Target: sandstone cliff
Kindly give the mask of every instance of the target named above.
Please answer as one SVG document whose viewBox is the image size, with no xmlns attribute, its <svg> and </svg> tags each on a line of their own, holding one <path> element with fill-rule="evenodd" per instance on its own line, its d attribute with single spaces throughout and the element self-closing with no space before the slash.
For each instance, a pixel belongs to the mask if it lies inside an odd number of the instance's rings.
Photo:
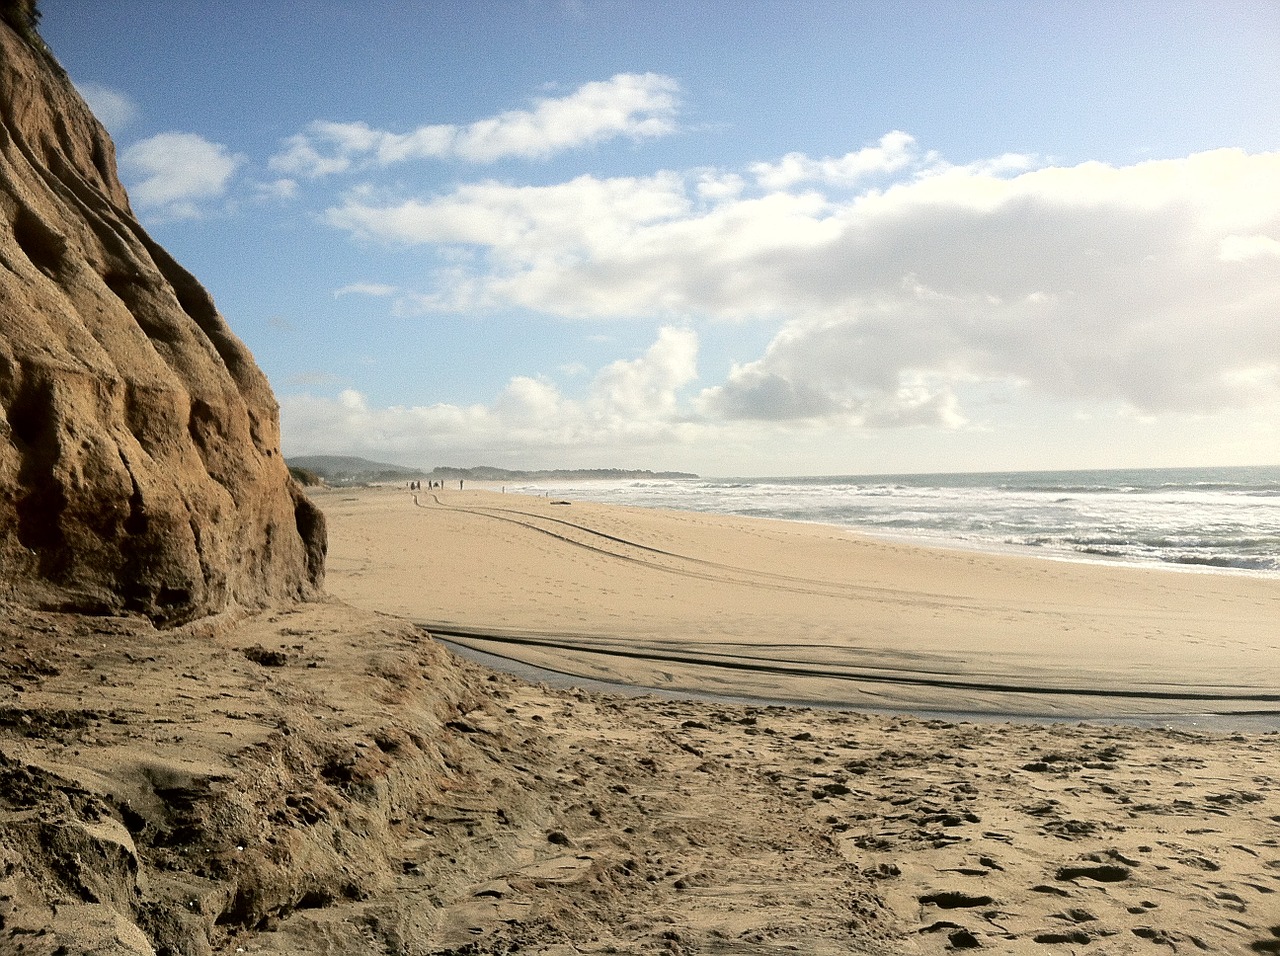
<svg viewBox="0 0 1280 956">
<path fill-rule="evenodd" d="M 233 606 L 256 607 L 313 593 L 323 584 L 324 519 L 290 479 L 279 449 L 278 409 L 265 377 L 222 318 L 205 288 L 150 238 L 132 214 L 108 135 L 32 32 L 14 30 L 7 15 L 0 27 L 0 602 L 93 613 L 139 612 L 164 625 L 188 620 Z"/>
</svg>

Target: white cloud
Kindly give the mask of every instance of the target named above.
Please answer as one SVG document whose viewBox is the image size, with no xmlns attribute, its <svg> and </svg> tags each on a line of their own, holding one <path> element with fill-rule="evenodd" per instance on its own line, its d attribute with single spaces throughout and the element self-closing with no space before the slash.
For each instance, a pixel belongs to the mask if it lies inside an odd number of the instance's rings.
<svg viewBox="0 0 1280 956">
<path fill-rule="evenodd" d="M 585 262 L 599 257 L 604 250 L 626 248 L 646 225 L 677 219 L 689 211 L 680 176 L 663 173 L 647 178 L 598 179 L 589 175 L 548 187 L 512 186 L 492 181 L 463 185 L 451 194 L 422 202 L 413 200 L 393 205 L 376 205 L 356 194 L 326 213 L 328 223 L 363 237 L 413 245 L 461 245 L 485 248 L 496 262 L 504 259 L 509 264 L 483 277 L 474 274 L 468 256 L 438 271 L 438 292 L 403 298 L 403 312 L 488 308 L 507 301 L 544 309 L 544 300 L 560 294 L 555 284 L 563 265 L 571 261 Z M 662 277 L 637 273 L 629 277 L 618 275 L 597 287 L 606 300 L 591 301 L 592 288 L 579 284 L 564 307 L 578 314 L 606 314 L 638 297 L 638 290 L 615 289 L 617 283 L 651 286 Z M 503 275 L 509 277 L 510 287 L 504 287 Z"/>
<path fill-rule="evenodd" d="M 603 416 L 621 416 L 629 421 L 671 419 L 677 414 L 677 391 L 696 378 L 697 336 L 692 330 L 666 327 L 661 330 L 657 341 L 642 357 L 632 360 L 619 360 L 604 368 L 594 380 L 592 392 L 592 406 Z"/>
<path fill-rule="evenodd" d="M 553 186 L 514 186 L 494 181 L 464 184 L 450 194 L 425 201 L 412 200 L 392 205 L 373 205 L 359 193 L 349 196 L 342 206 L 330 209 L 325 216 L 330 224 L 363 236 L 410 244 L 469 244 L 510 251 L 521 258 L 536 259 L 543 248 L 558 255 L 565 247 L 576 247 L 584 252 L 618 243 L 633 235 L 638 226 L 680 216 L 690 208 L 680 176 L 662 172 L 652 177 L 601 179 L 587 175 Z"/>
<path fill-rule="evenodd" d="M 75 84 L 78 90 L 89 106 L 92 112 L 114 137 L 118 137 L 137 117 L 139 112 L 135 103 L 124 93 L 99 84 L 87 82 Z"/>
<path fill-rule="evenodd" d="M 743 192 L 746 184 L 742 176 L 735 173 L 726 173 L 715 170 L 704 170 L 698 175 L 697 184 L 698 195 L 704 199 L 714 201 L 720 201 L 735 198 Z"/>
<path fill-rule="evenodd" d="M 700 407 L 712 417 L 733 420 L 761 420 L 782 421 L 816 419 L 831 417 L 838 412 L 852 413 L 852 409 L 842 407 L 821 389 L 767 370 L 762 362 L 734 366 L 725 385 L 709 388 L 699 397 Z"/>
<path fill-rule="evenodd" d="M 542 159 L 565 150 L 582 147 L 618 137 L 641 139 L 667 135 L 676 130 L 679 87 L 674 79 L 654 73 L 619 74 L 606 81 L 588 82 L 566 97 L 537 99 L 530 110 L 512 110 L 465 125 L 443 124 L 426 125 L 404 134 L 375 129 L 364 123 L 317 121 L 285 141 L 283 150 L 269 160 L 272 170 L 294 176 L 320 178 L 367 165 L 384 167 L 413 160 L 452 158 L 487 164 L 507 157 Z"/>
<path fill-rule="evenodd" d="M 226 146 L 208 141 L 195 133 L 165 132 L 135 143 L 123 152 L 122 162 L 132 201 L 145 211 L 166 219 L 199 218 L 209 202 L 224 195 L 232 177 L 245 158 L 231 153 Z"/>
<path fill-rule="evenodd" d="M 647 72 L 643 74 L 619 74 L 607 81 L 587 83 L 565 98 L 539 100 L 532 111 L 511 111 L 494 118 L 474 123 L 460 131 L 455 151 L 462 157 L 484 163 L 508 156 L 539 158 L 564 150 L 618 136 L 640 139 L 668 135 L 676 130 L 674 118 L 678 107 L 678 83 L 669 77 Z"/>
<path fill-rule="evenodd" d="M 766 190 L 784 190 L 804 181 L 814 181 L 833 186 L 850 186 L 870 176 L 895 172 L 919 160 L 913 136 L 901 131 L 893 131 L 882 136 L 876 146 L 868 146 L 840 157 L 813 159 L 800 152 L 789 153 L 776 163 L 759 163 L 752 165 L 751 170 L 758 184 Z"/>
<path fill-rule="evenodd" d="M 494 182 L 463 185 L 450 194 L 429 200 L 377 205 L 358 195 L 327 211 L 327 222 L 363 237 L 418 245 L 465 244 L 487 249 L 489 269 L 481 273 L 462 265 L 438 272 L 437 292 L 419 297 L 421 308 L 465 310 L 511 304 L 569 316 L 598 317 L 699 312 L 714 300 L 721 315 L 769 314 L 773 305 L 756 297 L 756 283 L 768 273 L 758 273 L 744 260 L 777 252 L 789 254 L 827 242 L 835 221 L 821 222 L 829 203 L 816 193 L 774 195 L 719 203 L 696 214 L 681 175 L 664 172 L 645 178 L 598 179 L 587 175 L 555 186 L 523 187 Z"/>
<path fill-rule="evenodd" d="M 1031 169 L 1028 157 L 1008 155 L 966 166 L 949 166 L 935 157 L 901 168 L 894 184 L 847 193 L 736 188 L 732 172 L 663 173 L 625 180 L 584 177 L 553 186 L 521 187 L 492 182 L 466 185 L 424 201 L 382 202 L 354 195 L 328 213 L 329 223 L 362 235 L 405 244 L 469 245 L 478 253 L 439 273 L 419 304 L 435 309 L 521 306 L 556 315 L 595 318 L 638 316 L 776 320 L 781 330 L 766 353 L 701 394 L 702 411 L 734 419 L 828 419 L 873 425 L 928 423 L 954 426 L 972 417 L 963 400 L 976 383 L 1004 383 L 1075 405 L 1119 403 L 1142 413 L 1208 413 L 1278 401 L 1275 377 L 1250 371 L 1280 363 L 1280 284 L 1271 236 L 1280 235 L 1280 154 L 1225 149 L 1125 166 L 1096 163 Z M 911 144 L 892 133 L 869 155 L 828 166 L 798 158 L 770 166 L 777 183 L 856 177 L 862 168 L 886 171 Z"/>
<path fill-rule="evenodd" d="M 567 399 L 552 381 L 523 375 L 514 377 L 491 404 L 466 406 L 439 404 L 431 406 L 372 408 L 363 394 L 348 388 L 332 399 L 306 394 L 281 398 L 282 424 L 291 454 L 336 450 L 400 455 L 427 461 L 459 454 L 488 456 L 495 461 L 515 452 L 529 458 L 593 449 L 606 445 L 625 450 L 690 440 L 694 427 L 680 420 L 676 393 L 696 375 L 697 336 L 687 329 L 663 328 L 652 346 L 642 356 L 609 364 L 596 375 L 586 398 Z"/>
</svg>

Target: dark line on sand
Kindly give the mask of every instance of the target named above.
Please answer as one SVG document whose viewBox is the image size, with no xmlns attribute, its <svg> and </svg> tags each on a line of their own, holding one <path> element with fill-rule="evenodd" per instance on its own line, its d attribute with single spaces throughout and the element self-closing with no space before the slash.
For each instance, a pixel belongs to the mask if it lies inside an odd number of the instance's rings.
<svg viewBox="0 0 1280 956">
<path fill-rule="evenodd" d="M 423 626 L 433 636 L 460 643 L 467 641 L 544 648 L 635 660 L 642 660 L 795 677 L 809 677 L 890 685 L 1048 696 L 1066 696 L 1098 698 L 1220 702 L 1246 701 L 1280 703 L 1280 693 L 1243 693 L 1226 695 L 1192 691 L 1172 691 L 1061 687 L 991 682 L 964 681 L 955 679 L 896 676 L 852 670 L 836 670 L 797 666 L 791 667 L 737 660 L 712 661 L 684 655 L 580 646 L 568 641 L 544 637 L 524 637 L 461 629 L 436 628 L 424 622 Z"/>
</svg>

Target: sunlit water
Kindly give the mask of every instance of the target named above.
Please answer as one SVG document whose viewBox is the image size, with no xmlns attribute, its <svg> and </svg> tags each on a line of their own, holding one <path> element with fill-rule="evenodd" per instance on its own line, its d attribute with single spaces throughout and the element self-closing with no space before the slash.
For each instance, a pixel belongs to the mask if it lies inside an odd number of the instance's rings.
<svg viewBox="0 0 1280 956">
<path fill-rule="evenodd" d="M 817 522 L 938 545 L 1021 552 L 1056 558 L 1280 576 L 1280 467 L 1255 468 L 1161 469 L 965 474 L 560 482 L 508 486 L 507 490 L 618 504 Z"/>
</svg>

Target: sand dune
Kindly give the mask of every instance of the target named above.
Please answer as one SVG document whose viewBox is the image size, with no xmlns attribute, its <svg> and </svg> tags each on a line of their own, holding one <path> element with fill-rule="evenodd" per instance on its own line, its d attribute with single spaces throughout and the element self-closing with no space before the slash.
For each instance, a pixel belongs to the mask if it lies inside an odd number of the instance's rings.
<svg viewBox="0 0 1280 956">
<path fill-rule="evenodd" d="M 668 689 L 868 708 L 1083 717 L 1280 713 L 1280 587 L 1266 578 L 1076 564 L 885 543 L 824 526 L 566 502 L 483 491 L 408 492 L 390 488 L 323 492 L 319 499 L 332 524 L 329 589 L 357 606 L 390 611 L 463 645 L 574 675 Z"/>
</svg>

